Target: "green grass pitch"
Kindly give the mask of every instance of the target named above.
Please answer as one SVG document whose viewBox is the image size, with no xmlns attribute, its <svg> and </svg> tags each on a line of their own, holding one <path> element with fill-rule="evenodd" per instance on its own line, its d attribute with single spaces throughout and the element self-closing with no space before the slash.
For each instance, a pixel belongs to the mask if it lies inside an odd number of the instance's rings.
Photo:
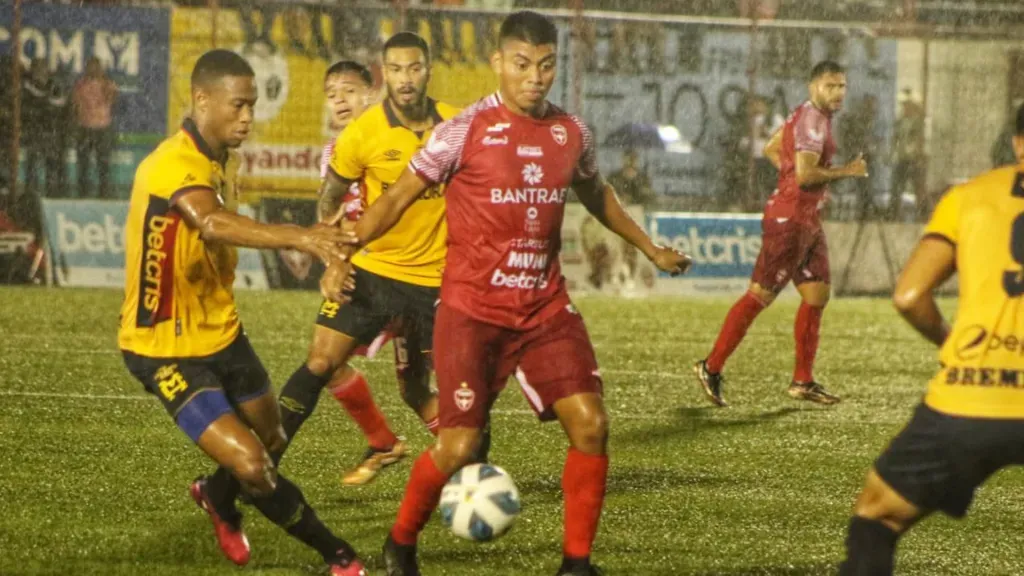
<svg viewBox="0 0 1024 576">
<path fill-rule="evenodd" d="M 873 459 L 909 417 L 937 363 L 934 349 L 903 324 L 885 300 L 835 300 L 825 316 L 817 371 L 820 380 L 845 397 L 843 403 L 831 409 L 794 402 L 785 395 L 793 363 L 792 322 L 796 304 L 784 301 L 762 314 L 726 370 L 728 409 L 714 409 L 705 402 L 689 367 L 709 349 L 730 301 L 690 299 L 618 300 L 592 297 L 579 299 L 601 362 L 612 423 L 610 484 L 594 558 L 611 575 L 812 575 L 833 573 L 841 557 L 845 527 L 856 492 Z M 115 333 L 120 295 L 117 291 L 0 289 L 0 574 L 38 574 L 182 576 L 242 573 L 219 555 L 207 519 L 186 495 L 189 481 L 212 466 L 126 372 L 116 348 Z M 540 426 L 513 385 L 496 405 L 493 461 L 510 471 L 523 494 L 524 510 L 512 533 L 490 546 L 465 543 L 446 533 L 435 516 L 421 540 L 421 562 L 427 576 L 551 575 L 559 562 L 561 534 L 560 476 L 567 442 L 557 425 Z M 408 460 L 391 468 L 369 487 L 343 489 L 338 478 L 363 451 L 362 437 L 327 395 L 282 464 L 329 525 L 355 545 L 379 572 L 378 551 L 395 513 L 409 470 Z M 899 549 L 898 573 L 908 575 L 1024 574 L 1022 474 L 1001 472 L 982 490 L 967 521 L 932 518 L 907 537 Z M 319 298 L 313 293 L 240 293 L 240 310 L 251 340 L 279 387 L 304 358 Z M 246 507 L 246 524 L 254 555 L 244 574 L 309 575 L 318 568 L 316 556 Z M 375 361 L 359 361 L 396 431 L 421 450 L 431 439 L 397 397 L 389 346 Z"/>
</svg>

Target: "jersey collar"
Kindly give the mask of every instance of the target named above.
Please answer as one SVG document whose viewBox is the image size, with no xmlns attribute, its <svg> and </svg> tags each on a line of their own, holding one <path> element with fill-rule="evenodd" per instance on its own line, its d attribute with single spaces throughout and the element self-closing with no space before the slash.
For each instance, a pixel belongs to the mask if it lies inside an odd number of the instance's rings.
<svg viewBox="0 0 1024 576">
<path fill-rule="evenodd" d="M 384 112 L 390 127 L 393 128 L 407 128 L 398 117 L 391 105 L 390 99 L 385 99 L 383 105 Z M 437 109 L 436 101 L 428 97 L 426 101 L 428 109 L 428 114 L 432 119 L 436 125 L 444 121 Z"/>
<path fill-rule="evenodd" d="M 186 118 L 183 122 L 181 127 L 192 140 L 198 150 L 205 156 L 211 160 L 225 165 L 227 155 L 225 154 L 223 158 L 218 158 L 214 153 L 212 149 L 202 137 L 194 120 L 190 118 Z"/>
</svg>

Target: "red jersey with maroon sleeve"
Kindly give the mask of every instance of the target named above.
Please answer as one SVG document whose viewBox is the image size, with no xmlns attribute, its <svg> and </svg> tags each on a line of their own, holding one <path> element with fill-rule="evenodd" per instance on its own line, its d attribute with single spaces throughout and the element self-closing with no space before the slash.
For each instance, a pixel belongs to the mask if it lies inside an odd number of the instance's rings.
<svg viewBox="0 0 1024 576">
<path fill-rule="evenodd" d="M 560 234 L 567 191 L 573 183 L 597 176 L 597 165 L 591 133 L 582 120 L 549 104 L 546 116 L 540 119 L 517 115 L 504 106 L 498 93 L 482 100 L 436 128 L 426 146 L 411 159 L 410 168 L 429 184 L 447 181 L 448 257 L 442 281 L 441 302 L 477 320 L 511 329 L 530 330 L 556 315 L 570 303 L 559 264 Z"/>
<path fill-rule="evenodd" d="M 790 116 L 783 127 L 778 188 L 768 200 L 765 211 L 765 217 L 817 221 L 828 188 L 827 184 L 802 188 L 797 184 L 796 167 L 796 156 L 798 152 L 811 152 L 819 155 L 818 166 L 829 167 L 836 149 L 832 134 L 831 115 L 815 107 L 810 101 L 805 101 Z"/>
</svg>

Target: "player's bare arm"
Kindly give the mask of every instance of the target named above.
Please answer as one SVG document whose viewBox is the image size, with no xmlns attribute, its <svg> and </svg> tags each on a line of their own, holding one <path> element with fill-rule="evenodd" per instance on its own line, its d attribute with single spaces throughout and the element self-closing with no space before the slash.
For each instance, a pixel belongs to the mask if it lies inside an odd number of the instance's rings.
<svg viewBox="0 0 1024 576">
<path fill-rule="evenodd" d="M 225 209 L 213 189 L 199 188 L 184 193 L 173 200 L 173 205 L 183 216 L 188 225 L 199 230 L 204 240 L 225 243 L 243 247 L 277 249 L 291 248 L 312 254 L 326 261 L 341 255 L 341 243 L 345 233 L 340 229 L 323 227 L 308 229 L 292 225 L 265 224 Z"/>
<path fill-rule="evenodd" d="M 655 245 L 643 229 L 637 224 L 623 207 L 614 188 L 605 181 L 601 175 L 598 174 L 591 178 L 574 184 L 573 188 L 584 207 L 607 228 L 618 235 L 638 249 L 661 270 L 674 276 L 686 272 L 691 263 L 690 257 L 682 252 Z"/>
<path fill-rule="evenodd" d="M 906 321 L 928 340 L 941 346 L 948 335 L 950 329 L 935 301 L 934 290 L 949 278 L 956 270 L 955 247 L 948 239 L 936 236 L 926 236 L 919 243 L 905 266 L 897 283 L 893 296 L 894 305 Z"/>
<path fill-rule="evenodd" d="M 342 202 L 353 181 L 341 177 L 332 170 L 327 170 L 327 173 L 321 185 L 319 192 L 317 210 L 318 222 L 334 227 L 343 217 Z"/>
<path fill-rule="evenodd" d="M 820 154 L 799 150 L 796 154 L 796 176 L 798 185 L 802 188 L 808 188 L 847 178 L 863 178 L 868 177 L 867 166 L 862 154 L 858 155 L 855 159 L 843 166 L 833 168 L 818 166 Z"/>
<path fill-rule="evenodd" d="M 780 129 L 775 131 L 775 132 L 765 146 L 763 151 L 765 156 L 777 170 L 781 168 L 781 161 L 780 157 L 783 131 L 784 130 Z"/>
<path fill-rule="evenodd" d="M 343 288 L 350 283 L 351 266 L 348 262 L 348 257 L 362 246 L 382 236 L 398 222 L 403 214 L 427 189 L 427 183 L 409 169 L 405 169 L 394 184 L 371 204 L 355 226 L 354 231 L 346 232 L 345 240 L 348 245 L 343 247 L 338 258 L 330 261 L 327 269 L 321 279 L 321 292 L 324 297 L 334 301 L 344 301 Z"/>
</svg>

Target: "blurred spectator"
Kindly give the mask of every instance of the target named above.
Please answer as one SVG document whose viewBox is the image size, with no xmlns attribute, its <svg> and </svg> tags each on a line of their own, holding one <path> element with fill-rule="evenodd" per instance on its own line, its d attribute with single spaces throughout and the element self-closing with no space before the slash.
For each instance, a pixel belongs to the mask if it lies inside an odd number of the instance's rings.
<svg viewBox="0 0 1024 576">
<path fill-rule="evenodd" d="M 868 165 L 868 173 L 873 175 L 877 159 L 870 153 L 879 149 L 879 140 L 876 134 L 877 108 L 877 99 L 874 95 L 868 94 L 860 99 L 856 106 L 849 112 L 841 116 L 841 142 L 840 149 L 849 159 L 863 153 Z M 874 194 L 872 178 L 859 179 L 852 183 L 855 187 L 861 218 L 869 216 L 869 212 L 874 206 Z"/>
<path fill-rule="evenodd" d="M 25 149 L 25 181 L 26 191 L 31 194 L 62 195 L 66 191 L 64 133 L 66 129 L 66 117 L 67 97 L 61 85 L 53 79 L 45 60 L 37 57 L 32 61 L 30 69 L 23 82 L 22 105 L 22 143 Z"/>
<path fill-rule="evenodd" d="M 1024 100 L 1017 100 L 1011 107 L 1003 128 L 993 143 L 990 150 L 990 156 L 993 168 L 995 168 L 1007 165 L 1016 164 L 1017 160 L 1013 148 L 1012 139 L 1015 133 L 1015 112 Z"/>
<path fill-rule="evenodd" d="M 10 156 L 13 133 L 13 60 L 8 54 L 0 55 L 0 213 L 5 209 L 5 197 L 9 190 L 10 169 L 11 163 Z"/>
<path fill-rule="evenodd" d="M 893 150 L 893 166 L 889 208 L 889 217 L 893 220 L 900 220 L 901 198 L 909 185 L 915 198 L 921 198 L 922 192 L 925 163 L 924 146 L 925 116 L 922 107 L 914 98 L 910 89 L 903 89 L 899 96 L 900 114 L 895 124 Z"/>
<path fill-rule="evenodd" d="M 654 199 L 654 194 L 652 190 L 649 176 L 644 168 L 639 166 L 639 154 L 633 149 L 624 152 L 622 168 L 612 173 L 608 178 L 609 183 L 615 188 L 620 198 L 625 205 L 637 205 L 645 207 L 650 205 Z"/>
<path fill-rule="evenodd" d="M 78 189 L 80 197 L 88 197 L 88 175 L 91 156 L 95 155 L 98 183 L 97 198 L 110 198 L 110 185 L 109 180 L 110 158 L 114 142 L 114 136 L 112 128 L 113 110 L 117 95 L 116 85 L 106 74 L 99 60 L 94 57 L 87 62 L 85 74 L 76 82 L 74 89 L 74 106 L 78 131 L 77 158 Z"/>
</svg>

